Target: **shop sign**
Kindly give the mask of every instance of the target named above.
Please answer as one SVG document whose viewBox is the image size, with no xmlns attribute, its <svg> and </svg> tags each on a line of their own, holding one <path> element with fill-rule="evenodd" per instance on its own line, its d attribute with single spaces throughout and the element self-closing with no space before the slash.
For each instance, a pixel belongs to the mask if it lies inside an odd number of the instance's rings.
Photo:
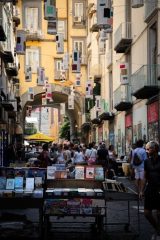
<svg viewBox="0 0 160 240">
<path fill-rule="evenodd" d="M 127 128 L 132 126 L 132 114 L 129 114 L 125 116 L 125 127 Z"/>
<path fill-rule="evenodd" d="M 149 106 L 148 104 L 147 118 L 149 124 L 150 123 L 158 121 L 158 101 L 153 103 L 152 102 Z"/>
</svg>

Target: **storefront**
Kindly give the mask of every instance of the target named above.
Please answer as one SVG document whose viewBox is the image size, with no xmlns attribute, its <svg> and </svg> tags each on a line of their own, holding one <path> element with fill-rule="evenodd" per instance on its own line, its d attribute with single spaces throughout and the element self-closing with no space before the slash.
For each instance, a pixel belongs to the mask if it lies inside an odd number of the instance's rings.
<svg viewBox="0 0 160 240">
<path fill-rule="evenodd" d="M 151 141 L 149 140 L 154 140 L 159 142 L 158 129 L 159 129 L 158 124 L 158 118 L 159 114 L 158 101 L 152 103 L 147 106 L 147 113 L 148 129 L 148 140 Z"/>
</svg>

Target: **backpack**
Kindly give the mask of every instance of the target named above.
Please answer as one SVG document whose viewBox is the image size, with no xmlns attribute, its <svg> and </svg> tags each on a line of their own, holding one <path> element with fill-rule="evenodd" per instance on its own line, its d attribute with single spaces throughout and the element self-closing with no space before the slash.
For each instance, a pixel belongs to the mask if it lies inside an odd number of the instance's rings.
<svg viewBox="0 0 160 240">
<path fill-rule="evenodd" d="M 137 153 L 134 153 L 133 160 L 133 165 L 138 166 L 143 162 L 143 161 Z"/>
</svg>

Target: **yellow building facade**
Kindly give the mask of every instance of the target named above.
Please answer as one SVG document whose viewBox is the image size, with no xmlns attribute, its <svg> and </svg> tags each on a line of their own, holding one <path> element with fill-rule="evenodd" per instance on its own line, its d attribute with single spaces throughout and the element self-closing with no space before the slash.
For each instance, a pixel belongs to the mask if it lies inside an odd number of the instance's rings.
<svg viewBox="0 0 160 240">
<path fill-rule="evenodd" d="M 19 73 L 20 85 L 20 92 L 22 97 L 23 115 L 24 116 L 28 105 L 32 105 L 32 109 L 41 104 L 41 96 L 44 91 L 43 86 L 37 86 L 37 68 L 40 67 L 45 69 L 45 76 L 48 80 L 48 83 L 51 84 L 53 102 L 49 105 L 53 108 L 55 104 L 65 103 L 67 109 L 68 107 L 68 103 L 67 96 L 61 98 L 61 92 L 66 90 L 68 95 L 70 95 L 70 88 L 74 86 L 76 91 L 80 96 L 84 97 L 85 89 L 85 83 L 87 78 L 86 71 L 86 17 L 85 13 L 86 7 L 86 1 L 60 0 L 56 1 L 57 16 L 56 21 L 56 32 L 53 34 L 48 34 L 49 24 L 50 21 L 44 20 L 44 1 L 37 0 L 35 1 L 25 0 L 21 1 L 19 0 L 17 4 L 17 13 L 19 14 L 21 22 L 18 29 L 20 32 L 23 31 L 26 39 L 26 48 L 25 53 L 19 55 L 20 67 Z M 81 63 L 81 69 L 79 73 L 72 72 L 73 51 L 77 49 L 80 53 Z M 75 111 L 79 114 L 82 110 L 81 107 L 75 108 L 76 110 L 67 111 L 70 117 L 72 115 L 72 123 L 77 122 L 80 127 L 81 121 Z M 57 45 L 56 38 L 56 33 L 63 35 L 64 53 L 57 53 L 56 46 Z M 65 71 L 65 78 L 62 82 L 62 73 L 63 75 L 62 66 L 63 58 L 65 53 L 68 53 L 69 59 L 69 69 Z M 56 135 L 58 132 L 59 124 L 58 111 L 54 111 L 56 122 L 55 124 L 52 124 L 51 135 Z M 34 100 L 29 102 L 27 97 L 29 88 L 34 88 Z M 26 66 L 31 66 L 31 81 L 26 81 Z M 80 78 L 80 84 L 76 85 L 76 77 Z M 73 127 L 73 133 L 74 131 L 74 125 Z M 53 136 L 57 138 L 57 136 Z"/>
</svg>

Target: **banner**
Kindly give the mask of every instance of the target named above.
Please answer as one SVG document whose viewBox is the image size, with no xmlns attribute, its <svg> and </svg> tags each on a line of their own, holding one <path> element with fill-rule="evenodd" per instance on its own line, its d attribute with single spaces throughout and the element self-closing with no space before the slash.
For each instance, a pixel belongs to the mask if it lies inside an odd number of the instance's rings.
<svg viewBox="0 0 160 240">
<path fill-rule="evenodd" d="M 38 67 L 37 70 L 37 86 L 43 86 L 44 85 L 45 77 L 45 69 L 42 67 Z"/>
<path fill-rule="evenodd" d="M 73 95 L 69 95 L 68 98 L 68 109 L 72 110 L 71 109 L 73 110 L 74 108 L 74 96 Z"/>
<path fill-rule="evenodd" d="M 65 103 L 61 103 L 60 106 L 60 113 L 61 115 L 65 115 Z"/>
<path fill-rule="evenodd" d="M 29 87 L 28 90 L 28 101 L 33 101 L 34 99 L 34 88 L 33 87 Z"/>
</svg>

